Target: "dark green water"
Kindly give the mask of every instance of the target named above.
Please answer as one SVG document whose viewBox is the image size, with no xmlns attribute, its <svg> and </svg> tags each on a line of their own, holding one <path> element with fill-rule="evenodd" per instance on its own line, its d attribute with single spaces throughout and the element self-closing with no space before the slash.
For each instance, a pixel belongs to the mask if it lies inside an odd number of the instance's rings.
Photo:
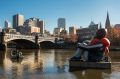
<svg viewBox="0 0 120 79">
<path fill-rule="evenodd" d="M 104 70 L 98 69 L 93 69 L 79 70 L 71 72 L 69 72 L 68 59 L 70 57 L 74 54 L 75 50 L 69 50 L 59 49 L 41 50 L 20 50 L 22 51 L 24 56 L 23 60 L 15 61 L 17 60 L 11 60 L 10 57 L 10 49 L 6 50 L 8 51 L 0 51 L 0 79 L 120 79 L 120 51 L 114 52 L 116 51 L 112 51 L 111 50 L 110 55 L 112 59 L 113 65 L 112 63 L 112 67 L 113 68 Z"/>
</svg>

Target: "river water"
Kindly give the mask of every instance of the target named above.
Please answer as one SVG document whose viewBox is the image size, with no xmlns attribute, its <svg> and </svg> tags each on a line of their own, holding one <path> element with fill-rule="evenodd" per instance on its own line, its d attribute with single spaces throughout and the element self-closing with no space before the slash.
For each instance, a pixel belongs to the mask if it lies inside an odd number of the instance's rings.
<svg viewBox="0 0 120 79">
<path fill-rule="evenodd" d="M 0 79 L 120 79 L 120 51 L 111 51 L 110 54 L 112 61 L 112 68 L 110 69 L 89 69 L 81 70 L 69 71 L 69 69 L 68 58 L 69 58 L 74 54 L 75 50 L 56 49 L 51 49 L 29 50 L 19 50 L 23 52 L 24 58 L 21 60 L 11 60 L 10 55 L 10 51 L 11 49 L 6 50 L 8 51 L 0 51 Z"/>
</svg>

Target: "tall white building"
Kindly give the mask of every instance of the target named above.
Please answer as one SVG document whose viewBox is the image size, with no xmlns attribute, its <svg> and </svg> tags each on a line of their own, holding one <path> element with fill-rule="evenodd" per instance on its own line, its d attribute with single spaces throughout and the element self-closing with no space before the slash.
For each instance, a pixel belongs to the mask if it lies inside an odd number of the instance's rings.
<svg viewBox="0 0 120 79">
<path fill-rule="evenodd" d="M 66 27 L 66 23 L 65 18 L 59 18 L 58 21 L 58 28 L 63 28 L 65 31 Z"/>
</svg>

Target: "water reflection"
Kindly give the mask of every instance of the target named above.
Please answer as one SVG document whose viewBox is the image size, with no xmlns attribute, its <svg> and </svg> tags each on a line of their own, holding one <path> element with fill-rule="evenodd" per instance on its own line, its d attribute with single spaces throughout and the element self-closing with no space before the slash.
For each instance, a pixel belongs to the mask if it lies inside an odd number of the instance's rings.
<svg viewBox="0 0 120 79">
<path fill-rule="evenodd" d="M 8 50 L 4 52 L 5 51 L 0 51 L 0 61 L 1 59 L 0 66 L 0 79 L 34 79 L 114 79 L 119 79 L 120 71 L 120 64 L 116 63 L 115 63 L 112 65 L 112 69 L 108 70 L 95 69 L 77 70 L 78 71 L 69 72 L 68 61 L 67 59 L 73 55 L 74 54 L 74 50 L 64 50 L 60 49 L 39 50 L 19 50 L 22 51 L 24 56 L 23 60 L 19 61 L 14 61 L 10 59 L 10 49 L 8 49 Z M 114 54 L 114 56 L 112 52 L 111 55 L 113 63 L 116 59 L 117 57 L 117 61 L 120 61 L 120 59 L 118 59 L 119 54 L 118 53 L 120 52 L 116 52 Z"/>
<path fill-rule="evenodd" d="M 110 70 L 106 69 L 108 70 L 102 70 L 96 69 L 98 70 L 94 69 L 88 69 L 86 70 L 82 70 L 74 72 L 73 74 L 76 74 L 74 75 L 78 78 L 77 79 L 81 78 L 82 79 L 104 79 L 105 78 L 104 74 L 108 74 L 109 75 L 111 73 Z M 78 76 L 78 74 L 79 74 L 79 75 Z"/>
</svg>

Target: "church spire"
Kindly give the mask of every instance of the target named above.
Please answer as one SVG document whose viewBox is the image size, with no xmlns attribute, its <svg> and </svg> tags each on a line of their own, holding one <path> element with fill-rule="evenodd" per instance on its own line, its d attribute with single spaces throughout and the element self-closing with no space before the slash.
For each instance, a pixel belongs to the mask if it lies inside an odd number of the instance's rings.
<svg viewBox="0 0 120 79">
<path fill-rule="evenodd" d="M 107 11 L 107 16 L 105 26 L 105 28 L 110 28 L 111 27 L 110 24 L 109 13 Z"/>
</svg>

